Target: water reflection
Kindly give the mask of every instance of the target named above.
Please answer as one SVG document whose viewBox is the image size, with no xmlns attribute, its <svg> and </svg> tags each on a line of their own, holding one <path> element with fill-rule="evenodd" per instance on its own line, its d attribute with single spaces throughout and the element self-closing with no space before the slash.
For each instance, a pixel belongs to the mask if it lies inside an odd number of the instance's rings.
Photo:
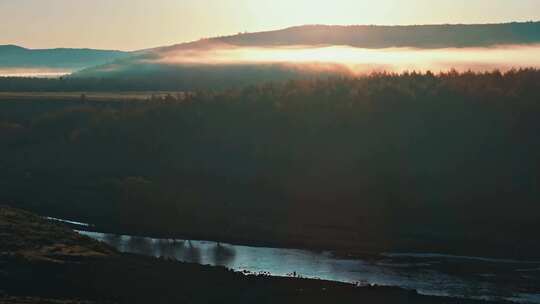
<svg viewBox="0 0 540 304">
<path fill-rule="evenodd" d="M 121 236 L 114 234 L 106 234 L 105 236 L 104 234 L 104 239 L 103 241 L 108 244 L 115 248 L 120 248 L 122 244 Z"/>
<path fill-rule="evenodd" d="M 219 243 L 218 243 L 211 249 L 212 251 L 213 259 L 212 264 L 219 265 L 227 266 L 231 265 L 234 260 L 236 252 L 232 246 L 223 245 Z"/>
<path fill-rule="evenodd" d="M 158 253 L 157 255 L 160 257 L 171 259 L 172 258 L 176 258 L 176 253 L 175 255 L 176 248 L 178 248 L 184 246 L 184 241 L 180 241 L 168 239 L 158 239 L 156 245 Z"/>
<path fill-rule="evenodd" d="M 329 252 L 314 252 L 302 250 L 243 246 L 204 241 L 190 241 L 123 236 L 88 232 L 79 232 L 95 239 L 106 242 L 121 251 L 175 259 L 179 261 L 209 265 L 222 266 L 247 273 L 261 273 L 277 276 L 288 276 L 294 273 L 302 277 L 354 283 L 361 285 L 373 284 L 387 286 L 397 286 L 408 289 L 414 289 L 423 294 L 497 300 L 509 300 L 524 303 L 540 303 L 540 263 L 527 264 L 526 278 L 522 276 L 524 268 L 523 263 L 512 263 L 508 261 L 473 260 L 459 257 L 417 256 L 398 256 L 387 255 L 373 261 L 345 259 L 338 258 Z"/>
<path fill-rule="evenodd" d="M 176 255 L 176 256 L 178 260 L 188 262 L 201 264 L 202 259 L 201 256 L 201 251 L 198 247 L 194 246 L 192 242 L 188 241 L 186 245 L 188 246 L 185 246 L 181 247 L 178 255 Z"/>
<path fill-rule="evenodd" d="M 140 237 L 129 237 L 127 241 L 127 251 L 145 255 L 154 256 L 156 256 L 160 253 L 155 250 L 158 249 L 154 246 L 153 242 L 154 243 L 152 239 L 148 238 Z"/>
</svg>

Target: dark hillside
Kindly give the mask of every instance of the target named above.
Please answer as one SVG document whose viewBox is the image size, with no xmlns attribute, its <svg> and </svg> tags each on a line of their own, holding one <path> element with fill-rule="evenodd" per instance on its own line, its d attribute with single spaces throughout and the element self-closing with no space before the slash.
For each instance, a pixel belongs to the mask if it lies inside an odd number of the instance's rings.
<svg viewBox="0 0 540 304">
<path fill-rule="evenodd" d="M 365 25 L 340 26 L 318 25 L 310 25 L 294 27 L 274 31 L 247 33 L 210 39 L 211 42 L 219 42 L 239 46 L 262 46 L 313 45 L 342 45 L 365 48 L 409 47 L 414 48 L 442 48 L 465 47 L 488 47 L 498 45 L 527 44 L 540 43 L 540 22 L 527 22 L 525 23 L 481 24 L 414 25 L 408 26 L 387 26 Z M 202 46 L 209 41 L 204 40 L 198 43 L 181 44 L 169 47 L 155 49 L 155 51 L 167 51 L 177 48 L 195 48 L 198 44 Z"/>
<path fill-rule="evenodd" d="M 76 100 L 0 101 L 0 195 L 3 200 L 54 216 L 90 222 L 114 231 L 128 231 L 136 234 L 177 235 L 197 238 L 358 251 L 406 250 L 465 254 L 470 255 L 538 258 L 540 254 L 537 232 L 540 228 L 539 180 L 540 164 L 540 122 L 539 70 L 523 70 L 502 74 L 497 72 L 481 74 L 470 73 L 377 75 L 355 79 L 312 80 L 255 86 L 218 93 L 204 91 L 137 102 Z"/>
</svg>

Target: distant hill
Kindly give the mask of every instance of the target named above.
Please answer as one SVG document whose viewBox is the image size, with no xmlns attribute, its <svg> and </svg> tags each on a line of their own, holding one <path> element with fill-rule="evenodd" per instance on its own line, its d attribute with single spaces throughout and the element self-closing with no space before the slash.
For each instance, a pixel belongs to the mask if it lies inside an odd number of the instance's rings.
<svg viewBox="0 0 540 304">
<path fill-rule="evenodd" d="M 231 36 L 219 37 L 140 51 L 129 57 L 105 65 L 93 67 L 73 75 L 77 77 L 124 78 L 142 78 L 154 81 L 173 81 L 177 83 L 193 83 L 196 79 L 199 85 L 205 87 L 212 87 L 247 84 L 262 80 L 288 79 L 309 76 L 309 71 L 291 69 L 290 65 L 271 62 L 265 65 L 240 63 L 236 64 L 217 64 L 207 57 L 219 53 L 215 51 L 244 48 L 268 48 L 302 46 L 343 46 L 368 49 L 397 48 L 426 49 L 433 50 L 442 48 L 489 47 L 504 45 L 530 45 L 540 43 L 540 22 L 466 25 L 424 25 L 402 26 L 343 26 L 309 25 L 289 28 L 281 30 L 253 33 L 244 33 Z M 340 73 L 344 70 L 329 69 L 326 74 Z M 166 60 L 171 57 L 179 61 L 173 62 Z M 182 61 L 183 57 L 188 59 L 188 63 Z M 222 76 L 228 74 L 231 78 Z M 265 73 L 260 71 L 269 70 Z"/>
<path fill-rule="evenodd" d="M 0 45 L 0 69 L 5 68 L 31 68 L 36 69 L 43 68 L 54 69 L 77 70 L 107 63 L 117 59 L 126 57 L 131 54 L 126 52 L 111 50 L 77 49 L 60 48 L 56 49 L 29 49 L 14 45 Z"/>
<path fill-rule="evenodd" d="M 540 22 L 532 22 L 516 23 L 488 24 L 423 25 L 397 26 L 357 25 L 349 26 L 309 25 L 288 28 L 280 30 L 252 33 L 246 33 L 203 40 L 194 43 L 180 44 L 153 50 L 166 51 L 177 48 L 190 48 L 206 45 L 208 41 L 217 42 L 238 46 L 262 46 L 315 45 L 342 45 L 365 48 L 411 47 L 416 48 L 482 47 L 498 45 L 519 44 L 529 44 L 540 43 Z"/>
</svg>

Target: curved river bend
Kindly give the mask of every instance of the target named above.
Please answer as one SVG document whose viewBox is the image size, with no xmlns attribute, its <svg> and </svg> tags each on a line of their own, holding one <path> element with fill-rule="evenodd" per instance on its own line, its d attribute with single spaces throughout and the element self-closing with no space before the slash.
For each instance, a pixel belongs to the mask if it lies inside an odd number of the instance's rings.
<svg viewBox="0 0 540 304">
<path fill-rule="evenodd" d="M 540 262 L 528 262 L 432 254 L 382 254 L 379 259 L 369 260 L 340 258 L 329 252 L 315 252 L 304 250 L 247 246 L 227 244 L 205 241 L 196 241 L 159 239 L 81 231 L 77 232 L 108 244 L 122 252 L 135 253 L 149 256 L 171 258 L 181 261 L 216 266 L 222 266 L 249 274 L 257 274 L 261 273 L 274 276 L 290 276 L 294 273 L 300 277 L 320 279 L 366 285 L 395 286 L 417 290 L 420 294 L 494 300 L 505 300 L 520 303 L 540 303 Z M 466 273 L 462 272 L 456 273 L 454 269 L 467 269 Z"/>
</svg>

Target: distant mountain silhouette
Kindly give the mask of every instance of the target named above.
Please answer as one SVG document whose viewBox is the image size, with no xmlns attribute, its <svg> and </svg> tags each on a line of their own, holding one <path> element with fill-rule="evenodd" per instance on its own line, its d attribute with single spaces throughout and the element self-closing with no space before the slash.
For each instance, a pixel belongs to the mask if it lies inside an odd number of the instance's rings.
<svg viewBox="0 0 540 304">
<path fill-rule="evenodd" d="M 248 65 L 240 66 L 236 65 L 226 66 L 207 65 L 205 61 L 186 64 L 172 64 L 160 59 L 171 57 L 182 58 L 196 57 L 199 51 L 217 50 L 229 48 L 254 47 L 322 46 L 345 46 L 371 49 L 394 48 L 434 49 L 441 48 L 489 47 L 505 45 L 528 45 L 540 43 L 540 22 L 527 22 L 523 23 L 482 24 L 387 26 L 374 26 L 370 25 L 350 26 L 308 25 L 273 31 L 251 33 L 243 33 L 231 36 L 218 37 L 135 52 L 131 57 L 121 59 L 108 64 L 87 69 L 73 75 L 79 77 L 143 77 L 147 79 L 160 80 L 172 77 L 178 82 L 191 82 L 194 74 L 202 83 L 226 75 L 234 76 L 236 82 L 245 79 L 248 83 L 253 80 L 254 73 L 260 78 L 260 71 L 264 66 L 253 68 Z M 270 70 L 267 74 L 272 76 L 268 80 L 288 78 L 292 75 L 299 75 L 298 71 L 291 71 L 288 65 L 266 65 Z M 238 74 L 245 70 L 244 77 Z M 217 81 L 211 81 L 210 86 Z"/>
<path fill-rule="evenodd" d="M 177 48 L 186 48 L 203 47 L 210 42 L 218 42 L 238 46 L 277 46 L 300 45 L 342 45 L 365 48 L 411 47 L 416 48 L 482 47 L 513 44 L 527 44 L 540 43 L 540 22 L 516 23 L 490 24 L 421 25 L 401 26 L 386 26 L 364 25 L 343 26 L 313 25 L 298 26 L 280 30 L 252 33 L 245 33 L 229 36 L 207 39 L 192 43 L 180 44 L 153 50 L 167 51 Z"/>
<path fill-rule="evenodd" d="M 57 48 L 59 49 L 29 49 L 14 45 L 0 45 L 0 68 L 39 68 L 62 69 L 77 70 L 107 63 L 131 55 L 127 52 L 108 50 L 80 49 Z"/>
</svg>

